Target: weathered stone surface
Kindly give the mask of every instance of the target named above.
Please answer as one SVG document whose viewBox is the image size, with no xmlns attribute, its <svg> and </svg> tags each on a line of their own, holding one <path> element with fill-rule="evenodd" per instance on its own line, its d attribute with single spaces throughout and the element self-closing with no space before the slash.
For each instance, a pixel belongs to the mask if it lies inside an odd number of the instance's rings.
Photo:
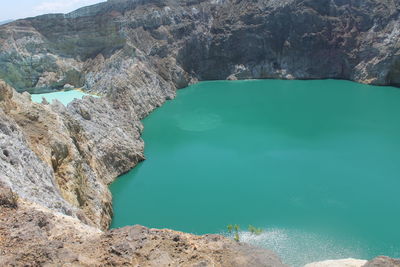
<svg viewBox="0 0 400 267">
<path fill-rule="evenodd" d="M 365 264 L 364 267 L 400 267 L 400 259 L 393 259 L 388 257 L 382 256 L 374 259 Z"/>
<path fill-rule="evenodd" d="M 11 189 L 21 197 L 31 199 L 36 202 L 51 209 L 62 212 L 69 215 L 74 215 L 77 211 L 74 207 L 64 200 L 60 193 L 56 184 L 54 173 L 49 165 L 42 161 L 30 148 L 23 130 L 7 113 L 14 109 L 14 103 L 10 102 L 10 98 L 13 94 L 13 90 L 0 82 L 0 92 L 2 96 L 0 104 L 0 185 L 4 188 Z M 28 113 L 26 116 L 26 123 L 37 120 L 36 114 Z"/>
<path fill-rule="evenodd" d="M 20 90 L 32 87 L 46 87 L 61 88 L 67 84 L 77 87 L 85 86 L 90 90 L 106 93 L 122 90 L 136 90 L 139 84 L 150 84 L 164 97 L 173 96 L 173 90 L 187 85 L 192 79 L 261 78 L 296 78 L 300 79 L 331 78 L 349 79 L 367 83 L 400 85 L 400 45 L 397 41 L 400 35 L 399 21 L 400 5 L 397 0 L 272 0 L 242 1 L 237 0 L 215 1 L 162 1 L 114 0 L 78 10 L 69 14 L 46 15 L 13 22 L 0 27 L 0 76 L 13 86 Z M 158 105 L 160 100 L 152 99 L 151 105 Z M 130 84 L 137 79 L 138 84 Z"/>
<path fill-rule="evenodd" d="M 50 211 L 35 204 L 24 201 L 19 201 L 19 207 L 15 209 L 0 205 L 0 266 L 152 266 L 156 267 L 167 266 L 198 266 L 255 267 L 259 266 L 270 267 L 286 266 L 271 252 L 255 248 L 215 235 L 198 236 L 167 230 L 150 229 L 140 226 L 126 227 L 121 229 L 103 232 L 97 229 L 83 224 L 74 218 Z"/>
<path fill-rule="evenodd" d="M 0 103 L 0 119 L 4 120 L 1 134 L 4 134 L 2 147 L 3 151 L 0 172 L 4 172 L 3 181 L 18 194 L 35 202 L 66 214 L 80 217 L 85 222 L 107 230 L 110 223 L 112 214 L 111 196 L 107 186 L 119 175 L 134 167 L 139 161 L 143 160 L 143 142 L 140 137 L 142 126 L 135 114 L 114 109 L 108 101 L 99 98 L 87 97 L 82 101 L 77 101 L 66 107 L 56 101 L 49 105 L 44 105 L 32 103 L 29 95 L 20 95 L 0 80 L 0 91 L 3 99 Z M 6 125 L 7 120 L 11 121 Z M 27 152 L 22 153 L 23 149 Z"/>
</svg>

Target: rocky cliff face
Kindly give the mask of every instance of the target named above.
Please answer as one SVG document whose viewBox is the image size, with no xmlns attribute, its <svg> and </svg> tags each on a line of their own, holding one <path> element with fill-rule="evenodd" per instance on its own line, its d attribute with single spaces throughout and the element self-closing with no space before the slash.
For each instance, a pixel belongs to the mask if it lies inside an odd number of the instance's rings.
<svg viewBox="0 0 400 267">
<path fill-rule="evenodd" d="M 57 264 L 63 262 L 81 265 L 139 264 L 146 266 L 179 265 L 182 259 L 191 266 L 280 266 L 281 262 L 268 252 L 247 248 L 219 237 L 196 237 L 168 231 L 150 230 L 138 227 L 108 232 L 100 232 L 108 228 L 112 214 L 111 197 L 107 187 L 116 177 L 129 170 L 143 159 L 143 142 L 140 138 L 142 127 L 140 120 L 167 100 L 174 98 L 176 90 L 198 80 L 213 79 L 278 78 L 292 79 L 333 78 L 349 79 L 366 83 L 400 85 L 400 22 L 400 4 L 395 0 L 259 0 L 254 1 L 224 0 L 175 1 L 171 0 L 110 0 L 66 14 L 47 15 L 16 21 L 0 27 L 0 80 L 0 111 L 0 211 L 3 215 L 0 230 L 0 262 L 6 264 L 34 262 L 39 265 L 46 263 Z M 31 103 L 29 94 L 18 94 L 9 85 L 22 92 L 29 89 L 58 88 L 71 85 L 99 94 L 102 98 L 86 97 L 65 107 L 58 102 L 39 104 Z M 193 252 L 194 248 L 201 248 L 200 252 Z M 64 232 L 57 224 L 65 226 Z"/>
<path fill-rule="evenodd" d="M 78 217 L 84 222 L 104 229 L 108 228 L 112 216 L 111 197 L 107 185 L 122 173 L 127 171 L 143 159 L 143 143 L 140 137 L 141 125 L 137 117 L 133 114 L 117 112 L 106 100 L 89 97 L 82 101 L 73 103 L 67 108 L 58 102 L 45 105 L 32 103 L 29 94 L 20 95 L 0 80 L 0 92 L 2 96 L 0 100 L 2 127 L 2 164 L 0 181 L 19 195 L 53 210 Z"/>
<path fill-rule="evenodd" d="M 154 76 L 159 84 L 150 86 L 159 88 L 163 96 L 171 96 L 173 89 L 186 86 L 191 79 L 262 78 L 333 78 L 348 79 L 367 83 L 400 85 L 399 26 L 400 4 L 395 0 L 284 0 L 269 0 L 247 1 L 234 0 L 192 1 L 165 1 L 111 0 L 104 3 L 78 10 L 69 14 L 47 15 L 13 22 L 0 28 L 0 77 L 19 90 L 35 87 L 61 87 L 66 84 L 106 93 L 128 87 L 135 88 L 131 83 L 136 74 L 130 72 L 138 67 L 144 76 L 136 77 L 148 84 Z"/>
</svg>

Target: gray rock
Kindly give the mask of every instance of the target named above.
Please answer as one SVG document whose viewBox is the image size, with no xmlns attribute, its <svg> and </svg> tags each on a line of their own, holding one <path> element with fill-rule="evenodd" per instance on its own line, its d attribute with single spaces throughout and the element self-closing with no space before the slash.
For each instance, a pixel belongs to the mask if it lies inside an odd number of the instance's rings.
<svg viewBox="0 0 400 267">
<path fill-rule="evenodd" d="M 78 217 L 84 222 L 98 227 L 102 229 L 108 229 L 111 221 L 112 211 L 112 201 L 108 186 L 116 177 L 126 172 L 143 160 L 144 145 L 140 137 L 142 126 L 137 116 L 132 112 L 120 110 L 105 99 L 90 97 L 75 101 L 66 107 L 56 100 L 50 105 L 44 105 L 32 103 L 29 96 L 20 95 L 0 80 L 0 94 L 2 98 L 0 102 L 0 119 L 4 120 L 1 128 L 6 134 L 0 138 L 0 143 L 4 148 L 3 158 L 0 159 L 0 174 L 5 173 L 0 178 L 21 197 L 67 215 Z M 22 149 L 27 152 L 22 153 Z"/>
<path fill-rule="evenodd" d="M 395 259 L 383 256 L 380 256 L 370 261 L 363 266 L 366 267 L 400 267 L 400 259 Z"/>
<path fill-rule="evenodd" d="M 156 0 L 146 1 L 119 0 L 102 3 L 66 14 L 48 15 L 16 21 L 0 27 L 0 77 L 19 90 L 31 87 L 61 87 L 68 84 L 74 87 L 86 86 L 89 90 L 112 95 L 119 90 L 135 91 L 141 86 L 150 84 L 160 99 L 145 98 L 146 104 L 140 103 L 144 110 L 159 105 L 163 98 L 173 97 L 174 89 L 186 86 L 193 77 L 199 80 L 218 79 L 272 78 L 299 79 L 332 78 L 349 79 L 366 83 L 400 85 L 399 30 L 399 2 L 394 0 L 342 0 L 228 1 L 161 1 Z M 135 93 L 135 102 L 140 102 L 146 94 Z"/>
<path fill-rule="evenodd" d="M 142 226 L 134 226 L 102 232 L 95 228 L 84 225 L 77 220 L 26 202 L 21 200 L 17 208 L 10 208 L 0 204 L 0 250 L 0 266 L 158 266 L 193 266 L 250 267 L 285 267 L 277 256 L 270 251 L 252 247 L 248 245 L 239 243 L 221 236 L 197 236 L 169 230 L 148 229 Z"/>
<path fill-rule="evenodd" d="M 10 120 L 0 108 L 0 183 L 3 187 L 11 189 L 21 197 L 28 199 L 51 209 L 70 215 L 75 215 L 77 210 L 62 198 L 57 188 L 53 171 L 48 165 L 41 161 L 29 147 L 20 128 L 16 125 L 15 121 Z"/>
<path fill-rule="evenodd" d="M 75 87 L 73 85 L 69 84 L 65 84 L 63 87 L 63 89 L 70 90 L 74 89 Z"/>
</svg>

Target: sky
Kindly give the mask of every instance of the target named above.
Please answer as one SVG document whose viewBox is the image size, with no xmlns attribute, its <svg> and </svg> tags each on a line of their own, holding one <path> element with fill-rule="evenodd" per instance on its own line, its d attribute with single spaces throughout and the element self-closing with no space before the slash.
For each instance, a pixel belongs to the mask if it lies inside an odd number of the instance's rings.
<svg viewBox="0 0 400 267">
<path fill-rule="evenodd" d="M 105 0 L 0 0 L 0 21 L 11 19 L 16 19 L 34 16 L 43 14 L 52 13 L 66 13 L 74 10 L 81 7 L 101 2 L 105 2 Z"/>
</svg>

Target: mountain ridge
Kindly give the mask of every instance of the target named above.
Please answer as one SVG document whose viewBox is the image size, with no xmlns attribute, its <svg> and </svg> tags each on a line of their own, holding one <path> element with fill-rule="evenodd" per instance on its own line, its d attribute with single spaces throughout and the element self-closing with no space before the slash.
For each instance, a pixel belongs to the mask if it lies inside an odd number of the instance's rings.
<svg viewBox="0 0 400 267">
<path fill-rule="evenodd" d="M 243 1 L 179 1 L 156 1 L 122 0 L 104 2 L 65 14 L 44 15 L 17 21 L 0 29 L 0 45 L 2 49 L 0 61 L 5 67 L 0 69 L 0 77 L 19 90 L 34 87 L 51 87 L 58 88 L 67 83 L 92 90 L 87 77 L 91 71 L 82 67 L 90 60 L 102 55 L 108 57 L 122 50 L 140 50 L 146 62 L 158 61 L 158 66 L 151 66 L 154 73 L 164 73 L 165 64 L 173 65 L 189 79 L 208 80 L 233 78 L 238 79 L 261 78 L 308 79 L 336 78 L 381 85 L 399 85 L 398 76 L 400 66 L 398 36 L 399 4 L 392 0 L 379 1 L 373 0 L 362 1 L 354 0 L 318 1 L 314 0 L 262 1 L 249 2 Z M 17 51 L 4 45 L 13 41 L 7 38 L 14 32 L 22 37 L 24 29 L 33 39 L 15 44 Z M 28 61 L 33 55 L 41 62 L 42 69 Z M 31 76 L 30 82 L 22 78 L 26 76 Z M 48 72 L 54 76 L 49 82 Z M 63 61 L 69 61 L 66 69 Z M 128 60 L 129 54 L 121 59 Z"/>
</svg>

